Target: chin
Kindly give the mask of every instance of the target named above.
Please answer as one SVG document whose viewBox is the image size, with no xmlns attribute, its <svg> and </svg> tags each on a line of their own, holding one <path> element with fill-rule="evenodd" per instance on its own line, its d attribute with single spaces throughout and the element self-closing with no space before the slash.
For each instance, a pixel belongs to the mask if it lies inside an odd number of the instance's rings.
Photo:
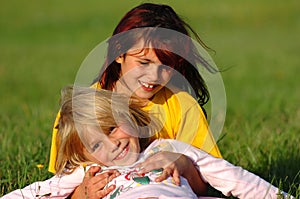
<svg viewBox="0 0 300 199">
<path fill-rule="evenodd" d="M 133 164 L 137 161 L 138 157 L 138 155 L 133 155 L 132 153 L 131 157 L 124 161 L 121 161 L 123 162 L 118 165 L 125 166 L 129 166 Z"/>
<path fill-rule="evenodd" d="M 136 96 L 141 99 L 150 99 L 155 95 L 153 93 L 149 94 L 151 93 L 145 93 L 147 94 L 143 93 L 137 93 Z"/>
</svg>

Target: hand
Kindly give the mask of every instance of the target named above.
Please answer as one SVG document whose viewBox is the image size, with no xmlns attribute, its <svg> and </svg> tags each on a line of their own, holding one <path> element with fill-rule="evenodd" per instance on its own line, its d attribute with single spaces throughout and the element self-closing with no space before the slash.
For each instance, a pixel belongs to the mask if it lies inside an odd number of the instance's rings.
<svg viewBox="0 0 300 199">
<path fill-rule="evenodd" d="M 105 187 L 107 184 L 109 182 L 116 177 L 119 176 L 119 172 L 116 170 L 109 170 L 104 172 L 97 175 L 95 174 L 101 171 L 101 167 L 97 166 L 92 166 L 86 172 L 82 183 L 76 188 L 71 197 L 71 199 L 81 199 L 85 198 L 92 199 L 97 199 L 105 197 L 108 194 L 115 189 L 115 185 L 110 185 L 109 187 Z"/>
<path fill-rule="evenodd" d="M 139 173 L 146 173 L 151 171 L 151 170 L 163 168 L 163 172 L 161 176 L 157 177 L 155 180 L 156 182 L 160 182 L 166 179 L 170 176 L 172 177 L 176 185 L 180 185 L 180 176 L 184 177 L 188 180 L 189 184 L 193 190 L 198 196 L 207 194 L 207 189 L 208 185 L 204 182 L 200 176 L 200 172 L 196 168 L 191 159 L 184 155 L 183 154 L 164 151 L 155 154 L 146 159 L 145 161 L 135 166 L 141 168 Z"/>
<path fill-rule="evenodd" d="M 143 162 L 137 165 L 140 169 L 140 173 L 146 173 L 150 171 L 155 169 L 159 169 L 163 168 L 163 170 L 162 175 L 156 178 L 155 180 L 156 182 L 160 182 L 166 179 L 170 176 L 173 178 L 174 182 L 176 185 L 180 185 L 180 175 L 184 176 L 188 172 L 190 167 L 194 167 L 194 166 L 190 159 L 183 155 L 182 154 L 165 151 L 162 151 L 155 154 L 148 158 Z"/>
</svg>

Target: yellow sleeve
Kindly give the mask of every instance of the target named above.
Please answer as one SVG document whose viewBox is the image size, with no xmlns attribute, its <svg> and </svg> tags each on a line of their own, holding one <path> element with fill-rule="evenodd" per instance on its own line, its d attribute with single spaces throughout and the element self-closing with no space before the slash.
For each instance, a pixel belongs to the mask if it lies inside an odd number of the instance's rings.
<svg viewBox="0 0 300 199">
<path fill-rule="evenodd" d="M 205 116 L 202 110 L 198 104 L 196 104 L 196 105 L 192 107 L 184 113 L 183 114 L 180 122 L 180 126 L 178 132 L 176 136 L 176 139 L 183 141 L 203 150 L 218 158 L 222 158 L 221 154 L 214 138 L 208 126 L 208 124 Z"/>
<path fill-rule="evenodd" d="M 58 113 L 55 120 L 53 128 L 52 135 L 51 148 L 50 153 L 49 166 L 48 170 L 53 173 L 56 173 L 55 166 L 57 155 L 57 150 L 58 152 L 56 144 L 56 138 L 58 130 L 57 125 L 58 127 L 58 123 L 60 116 L 60 112 L 58 112 Z"/>
<path fill-rule="evenodd" d="M 168 131 L 173 131 L 173 133 L 167 132 L 170 138 L 179 140 L 185 142 L 205 151 L 216 157 L 220 158 L 222 157 L 218 147 L 212 133 L 209 128 L 206 118 L 200 106 L 196 100 L 192 96 L 185 92 L 179 92 L 168 97 L 167 102 L 165 108 L 165 112 L 168 113 L 166 118 L 165 125 L 168 126 Z"/>
</svg>

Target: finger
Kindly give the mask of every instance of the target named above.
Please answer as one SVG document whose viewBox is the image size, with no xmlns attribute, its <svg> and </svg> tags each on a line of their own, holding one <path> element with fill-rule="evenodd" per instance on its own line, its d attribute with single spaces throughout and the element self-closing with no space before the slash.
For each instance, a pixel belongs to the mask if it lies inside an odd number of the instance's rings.
<svg viewBox="0 0 300 199">
<path fill-rule="evenodd" d="M 98 198 L 102 198 L 106 196 L 116 188 L 116 185 L 111 185 L 105 189 L 100 190 L 96 192 L 96 194 Z"/>
<path fill-rule="evenodd" d="M 97 181 L 94 185 L 94 187 L 97 187 L 97 190 L 105 189 L 109 181 L 109 176 L 107 173 L 106 177 L 103 175 L 100 180 Z"/>
<path fill-rule="evenodd" d="M 148 172 L 154 169 L 166 168 L 169 165 L 175 161 L 172 160 L 176 160 L 178 156 L 177 154 L 173 153 L 161 152 L 159 152 L 149 157 L 143 162 L 136 165 L 137 168 L 141 168 L 144 169 L 143 172 Z M 173 156 L 170 156 L 171 155 Z"/>
<path fill-rule="evenodd" d="M 105 186 L 115 178 L 120 175 L 120 173 L 115 171 L 110 171 L 112 172 L 108 172 L 102 173 L 100 174 L 95 176 L 93 180 L 93 185 L 94 187 L 98 187 L 98 189 L 102 189 L 106 187 Z"/>
<path fill-rule="evenodd" d="M 145 166 L 150 164 L 154 162 L 160 162 L 164 161 L 164 157 L 162 156 L 160 152 L 155 154 L 154 154 L 146 159 L 142 162 L 137 164 L 136 167 L 145 167 Z"/>
<path fill-rule="evenodd" d="M 140 174 L 149 172 L 153 170 L 157 170 L 163 168 L 163 166 L 161 165 L 163 165 L 162 161 L 153 161 L 146 164 L 144 164 L 138 165 L 141 167 L 137 168 L 137 169 Z"/>
<path fill-rule="evenodd" d="M 95 176 L 95 178 L 96 182 L 101 181 L 103 181 L 107 179 L 108 178 L 110 178 L 108 177 L 114 174 L 110 172 L 105 172 L 100 174 L 99 174 Z"/>
<path fill-rule="evenodd" d="M 139 168 L 143 167 L 143 163 L 139 163 L 135 165 L 134 168 L 140 169 Z"/>
<path fill-rule="evenodd" d="M 108 177 L 106 176 L 112 176 L 110 175 L 116 176 L 120 174 L 119 171 L 115 170 L 106 170 L 106 171 L 99 173 L 97 173 L 95 177 L 97 177 L 98 180 L 102 180 L 103 179 Z"/>
<path fill-rule="evenodd" d="M 85 198 L 94 199 L 104 198 L 106 196 L 116 188 L 116 186 L 115 185 L 111 185 L 105 189 L 100 189 L 93 191 L 90 190 L 85 192 Z"/>
<path fill-rule="evenodd" d="M 107 180 L 105 179 L 109 178 L 110 173 L 101 173 L 101 174 L 94 176 L 89 177 L 89 174 L 86 174 L 84 179 L 83 182 L 89 191 L 98 191 L 98 190 L 103 188 L 107 183 Z"/>
<path fill-rule="evenodd" d="M 115 178 L 121 175 L 121 173 L 120 172 L 116 170 L 116 171 L 112 173 L 109 177 L 109 182 L 113 180 Z"/>
<path fill-rule="evenodd" d="M 100 172 L 101 168 L 100 166 L 91 166 L 86 172 L 84 177 L 88 177 L 89 178 L 93 176 L 95 176 L 96 173 Z"/>
<path fill-rule="evenodd" d="M 159 177 L 155 178 L 155 182 L 162 182 L 162 181 L 167 179 L 170 175 L 170 171 L 168 169 L 164 169 L 162 172 L 162 173 Z"/>
<path fill-rule="evenodd" d="M 174 181 L 175 185 L 180 186 L 181 182 L 180 179 L 180 175 L 177 169 L 176 168 L 173 172 L 172 176 Z"/>
</svg>

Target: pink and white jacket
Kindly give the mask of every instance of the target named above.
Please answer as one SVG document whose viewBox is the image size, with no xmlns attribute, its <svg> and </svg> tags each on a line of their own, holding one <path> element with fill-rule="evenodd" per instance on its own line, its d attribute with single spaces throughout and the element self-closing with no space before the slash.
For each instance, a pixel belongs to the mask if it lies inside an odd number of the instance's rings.
<svg viewBox="0 0 300 199">
<path fill-rule="evenodd" d="M 220 191 L 226 196 L 233 196 L 245 199 L 277 199 L 279 193 L 284 198 L 293 198 L 256 175 L 237 166 L 235 166 L 223 159 L 216 158 L 201 150 L 185 143 L 175 140 L 158 139 L 151 143 L 146 150 L 142 152 L 138 161 L 141 162 L 149 156 L 159 151 L 169 151 L 183 154 L 189 157 L 200 171 L 202 179 L 216 189 Z M 153 171 L 141 176 L 137 172 L 133 165 L 124 167 L 102 167 L 103 173 L 107 169 L 118 169 L 121 174 L 107 185 L 116 184 L 116 189 L 109 194 L 106 198 L 115 199 L 123 198 L 130 199 L 134 199 L 146 197 L 151 197 L 161 199 L 177 198 L 178 199 L 207 199 L 210 197 L 197 197 L 193 192 L 186 179 L 181 176 L 181 185 L 177 186 L 173 183 L 171 177 L 160 183 L 156 183 L 153 179 L 159 175 L 161 171 Z M 56 175 L 49 179 L 44 181 L 36 182 L 21 189 L 16 190 L 3 196 L 2 199 L 20 199 L 47 198 L 58 199 L 65 198 L 71 194 L 78 185 L 82 182 L 84 175 L 84 169 L 80 166 L 72 174 L 66 175 Z"/>
</svg>

